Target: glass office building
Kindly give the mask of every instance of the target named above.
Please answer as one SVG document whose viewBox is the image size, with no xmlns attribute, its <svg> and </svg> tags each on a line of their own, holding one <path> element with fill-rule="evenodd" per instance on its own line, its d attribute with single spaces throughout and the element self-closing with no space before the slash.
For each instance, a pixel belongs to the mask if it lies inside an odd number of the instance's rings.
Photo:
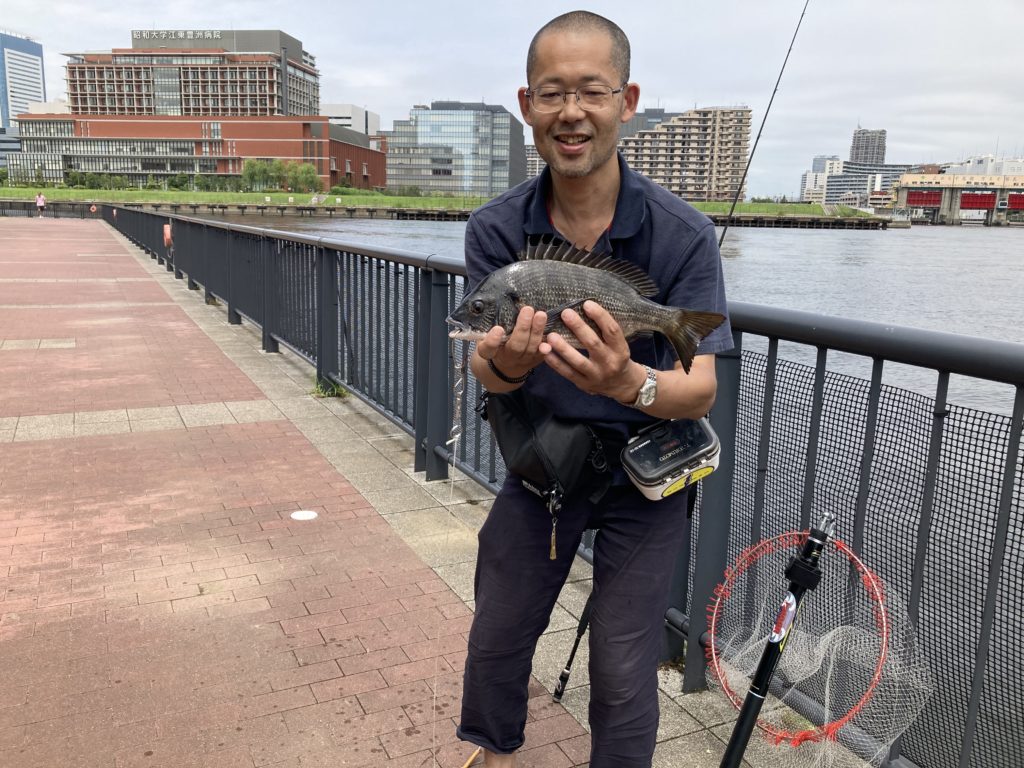
<svg viewBox="0 0 1024 768">
<path fill-rule="evenodd" d="M 43 50 L 41 44 L 31 38 L 11 32 L 0 30 L 0 126 L 6 134 L 17 128 L 17 115 L 28 112 L 28 103 L 33 102 L 42 102 L 46 100 L 43 61 Z"/>
<path fill-rule="evenodd" d="M 523 124 L 503 107 L 481 103 L 435 102 L 428 106 L 417 106 L 412 109 L 408 120 L 395 120 L 392 131 L 383 132 L 387 142 L 387 176 L 389 188 L 416 188 L 425 193 L 491 197 L 495 196 L 527 179 Z"/>
</svg>

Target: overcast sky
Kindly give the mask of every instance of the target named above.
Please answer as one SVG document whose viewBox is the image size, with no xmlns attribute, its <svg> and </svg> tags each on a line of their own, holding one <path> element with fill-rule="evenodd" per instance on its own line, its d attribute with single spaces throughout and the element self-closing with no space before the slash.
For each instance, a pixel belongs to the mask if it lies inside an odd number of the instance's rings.
<svg viewBox="0 0 1024 768">
<path fill-rule="evenodd" d="M 796 194 L 801 175 L 816 154 L 848 155 L 852 132 L 857 126 L 887 129 L 887 162 L 946 162 L 985 152 L 1007 157 L 1024 155 L 1024 45 L 1024 0 L 892 0 L 882 3 L 811 0 L 751 167 L 747 190 L 749 195 Z M 407 116 L 411 105 L 446 99 L 502 104 L 518 116 L 516 88 L 525 83 L 525 54 L 533 32 L 556 14 L 582 7 L 576 2 L 517 0 L 492 4 L 478 0 L 392 0 L 388 3 L 342 0 L 324 3 L 252 0 L 179 0 L 103 3 L 57 0 L 35 3 L 4 0 L 0 28 L 28 35 L 44 46 L 48 98 L 65 96 L 63 53 L 131 47 L 131 29 L 279 29 L 301 40 L 321 69 L 321 101 L 359 104 L 381 115 L 382 129 Z M 611 18 L 625 30 L 632 43 L 632 79 L 641 86 L 641 105 L 679 111 L 696 106 L 747 105 L 753 109 L 753 141 L 805 0 L 677 0 L 621 2 L 597 1 L 581 6 Z"/>
</svg>

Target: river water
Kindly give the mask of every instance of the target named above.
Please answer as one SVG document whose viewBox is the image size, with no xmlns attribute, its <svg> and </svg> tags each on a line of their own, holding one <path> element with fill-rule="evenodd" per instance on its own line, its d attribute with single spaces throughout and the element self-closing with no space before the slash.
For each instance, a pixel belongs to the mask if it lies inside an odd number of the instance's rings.
<svg viewBox="0 0 1024 768">
<path fill-rule="evenodd" d="M 721 251 L 729 299 L 846 317 L 1014 342 L 1024 342 L 1024 228 L 950 227 L 916 226 L 907 230 L 867 231 L 730 228 Z M 387 220 L 228 216 L 229 221 L 327 237 L 354 245 L 397 248 L 427 254 L 461 256 L 465 222 L 407 222 Z M 1012 401 L 1009 387 L 952 377 L 950 402 L 1008 413 Z M 930 395 L 934 394 L 935 373 L 889 365 L 885 381 Z M 870 361 L 850 356 L 840 358 L 840 370 L 869 378 Z M 813 363 L 813 355 L 806 349 L 781 346 L 779 353 L 790 359 Z M 755 340 L 749 348 L 759 349 Z"/>
</svg>

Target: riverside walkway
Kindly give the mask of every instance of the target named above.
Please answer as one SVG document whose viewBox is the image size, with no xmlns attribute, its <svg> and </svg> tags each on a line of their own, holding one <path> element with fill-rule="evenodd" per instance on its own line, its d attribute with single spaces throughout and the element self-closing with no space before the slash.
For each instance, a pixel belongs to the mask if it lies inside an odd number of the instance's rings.
<svg viewBox="0 0 1024 768">
<path fill-rule="evenodd" d="M 262 354 L 256 329 L 227 324 L 223 307 L 211 306 L 99 220 L 0 218 L 0 763 L 7 768 L 251 768 L 463 766 L 474 748 L 454 738 L 472 599 L 476 535 L 492 497 L 470 479 L 429 482 L 413 471 L 412 438 L 354 398 L 313 398 L 313 369 L 293 354 Z M 562 707 L 548 695 L 567 657 L 589 586 L 589 565 L 575 566 L 536 656 L 522 768 L 585 766 L 588 758 L 586 648 L 581 649 Z M 717 767 L 732 725 L 729 709 L 710 693 L 681 696 L 678 672 L 662 670 L 661 723 L 655 767 Z M 747 756 L 752 768 L 782 765 L 756 736 Z M 318 513 L 312 521 L 291 518 L 299 509 Z"/>
</svg>

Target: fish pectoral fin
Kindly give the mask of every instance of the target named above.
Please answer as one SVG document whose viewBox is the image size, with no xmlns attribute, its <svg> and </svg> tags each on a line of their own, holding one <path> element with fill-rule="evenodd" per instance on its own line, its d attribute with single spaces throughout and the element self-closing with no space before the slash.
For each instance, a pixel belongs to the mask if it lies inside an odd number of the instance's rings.
<svg viewBox="0 0 1024 768">
<path fill-rule="evenodd" d="M 554 307 L 544 310 L 548 317 L 548 321 L 545 327 L 545 334 L 551 332 L 555 323 L 561 322 L 560 316 L 563 310 L 571 309 L 583 315 L 583 304 L 589 300 L 596 300 L 589 297 L 569 302 L 559 306 Z"/>
</svg>

